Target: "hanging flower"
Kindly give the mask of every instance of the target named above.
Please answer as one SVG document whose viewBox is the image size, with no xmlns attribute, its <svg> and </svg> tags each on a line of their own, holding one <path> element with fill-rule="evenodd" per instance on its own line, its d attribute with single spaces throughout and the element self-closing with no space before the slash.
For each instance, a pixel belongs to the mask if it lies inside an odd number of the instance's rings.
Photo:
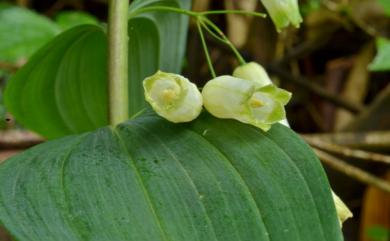
<svg viewBox="0 0 390 241">
<path fill-rule="evenodd" d="M 265 131 L 269 130 L 272 124 L 281 120 L 285 119 L 285 114 L 284 105 L 287 104 L 292 94 L 271 84 L 264 86 L 257 81 L 242 79 L 231 76 L 220 76 L 209 81 L 204 87 L 202 91 L 203 100 L 205 108 L 213 115 L 219 118 L 228 118 L 235 119 L 244 123 L 250 124 L 260 128 Z"/>
<path fill-rule="evenodd" d="M 198 117 L 202 109 L 202 97 L 196 85 L 192 83 L 186 78 L 180 75 L 158 71 L 157 73 L 145 79 L 143 83 L 146 101 L 150 104 L 157 114 L 174 123 L 187 122 L 191 121 Z"/>
<path fill-rule="evenodd" d="M 264 68 L 259 64 L 255 62 L 252 62 L 245 64 L 238 67 L 234 70 L 233 75 L 235 77 L 243 79 L 251 80 L 257 82 L 260 86 L 264 86 L 272 84 L 272 82 Z M 278 122 L 288 127 L 290 127 L 290 126 L 286 118 Z M 284 94 L 287 96 L 290 94 L 286 93 Z M 283 93 L 282 89 L 280 93 Z"/>
<path fill-rule="evenodd" d="M 267 10 L 271 17 L 278 31 L 279 31 L 283 28 L 287 27 L 290 23 L 296 27 L 300 27 L 299 26 L 302 21 L 302 18 L 299 11 L 298 0 L 261 0 L 261 1 Z"/>
</svg>

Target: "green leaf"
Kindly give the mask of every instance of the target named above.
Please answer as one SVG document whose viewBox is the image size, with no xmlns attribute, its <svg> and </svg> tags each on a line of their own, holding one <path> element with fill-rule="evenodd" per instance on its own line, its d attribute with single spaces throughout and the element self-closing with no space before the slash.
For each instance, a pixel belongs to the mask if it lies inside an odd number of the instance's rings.
<svg viewBox="0 0 390 241">
<path fill-rule="evenodd" d="M 54 138 L 89 131 L 108 124 L 107 118 L 107 65 L 106 61 L 107 43 L 103 32 L 98 26 L 84 25 L 66 31 L 36 53 L 32 58 L 8 83 L 5 95 L 5 102 L 10 112 L 14 115 L 16 120 L 24 126 L 31 129 L 48 138 Z M 164 12 L 150 12 L 137 16 L 133 16 L 129 21 L 129 112 L 131 116 L 138 112 L 146 106 L 142 88 L 142 82 L 144 78 L 154 73 L 159 69 L 169 72 L 180 72 L 185 47 L 188 18 L 180 15 Z M 140 8 L 152 5 L 166 5 L 189 8 L 191 0 L 168 0 L 164 1 L 148 0 L 150 1 L 140 0 L 133 2 L 130 12 Z"/>
<path fill-rule="evenodd" d="M 87 24 L 91 24 L 96 25 L 98 24 L 98 20 L 93 16 L 87 13 L 78 11 L 64 11 L 66 12 L 61 12 L 56 16 L 55 20 L 58 25 L 62 30 L 66 30 L 76 26 L 78 25 Z"/>
<path fill-rule="evenodd" d="M 84 240 L 175 241 L 255 241 L 341 241 L 342 237 L 328 183 L 319 161 L 305 143 L 289 129 L 276 123 L 268 134 L 236 121 L 223 120 L 204 115 L 190 124 L 179 125 L 170 123 L 152 114 L 146 114 L 136 119 L 129 121 L 114 128 L 105 127 L 90 133 L 60 139 L 42 144 L 10 159 L 0 166 L 0 222 L 20 241 Z"/>
<path fill-rule="evenodd" d="M 377 50 L 378 52 L 372 63 L 368 66 L 371 71 L 389 71 L 390 69 L 390 40 L 383 38 L 377 38 L 376 44 L 377 46 Z"/>
<path fill-rule="evenodd" d="M 46 43 L 61 31 L 54 22 L 49 19 L 32 11 L 26 9 L 4 4 L 0 4 L 0 61 L 15 62 L 21 59 L 26 59 L 32 55 L 35 51 Z"/>
<path fill-rule="evenodd" d="M 390 2 L 387 0 L 378 0 L 381 5 L 383 6 L 385 12 L 389 17 L 390 15 Z"/>
<path fill-rule="evenodd" d="M 369 227 L 369 228 L 367 231 L 367 237 L 375 241 L 385 241 L 389 240 L 390 236 L 390 230 L 385 228 L 386 227 L 376 226 L 371 226 L 373 227 Z"/>
<path fill-rule="evenodd" d="M 19 123 L 28 128 L 35 131 L 48 138 L 54 138 L 74 133 L 79 133 L 91 130 L 107 124 L 107 89 L 106 85 L 107 73 L 106 53 L 107 49 L 106 38 L 103 32 L 98 26 L 84 25 L 72 29 L 60 35 L 34 55 L 28 63 L 9 80 L 5 94 L 5 103 L 8 109 Z"/>
</svg>

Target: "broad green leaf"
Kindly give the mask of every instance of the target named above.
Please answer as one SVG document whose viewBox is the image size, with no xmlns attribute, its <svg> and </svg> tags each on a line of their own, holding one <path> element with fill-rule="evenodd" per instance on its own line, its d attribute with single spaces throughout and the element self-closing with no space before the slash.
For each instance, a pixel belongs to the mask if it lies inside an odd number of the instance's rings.
<svg viewBox="0 0 390 241">
<path fill-rule="evenodd" d="M 28 63 L 9 81 L 5 96 L 6 105 L 18 122 L 48 138 L 54 138 L 89 131 L 108 124 L 107 119 L 107 70 L 106 57 L 107 47 L 106 38 L 102 30 L 96 26 L 86 25 L 73 28 L 63 33 L 37 52 Z M 142 89 L 142 80 L 160 69 L 169 72 L 180 72 L 186 42 L 187 18 L 180 15 L 164 12 L 152 12 L 139 15 L 132 14 L 129 23 L 129 101 L 130 117 L 146 106 Z M 139 0 L 133 2 L 130 12 L 134 14 L 134 10 L 153 5 L 165 5 L 188 8 L 191 0 L 167 0 L 163 1 L 149 0 Z"/>
<path fill-rule="evenodd" d="M 15 62 L 21 59 L 26 59 L 42 46 L 50 40 L 61 31 L 58 26 L 49 19 L 32 11 L 26 9 L 4 4 L 0 4 L 0 61 Z"/>
<path fill-rule="evenodd" d="M 223 120 L 204 115 L 192 123 L 181 125 L 170 123 L 152 114 L 144 115 L 113 128 L 107 127 L 85 134 L 63 138 L 42 144 L 8 160 L 0 166 L 0 222 L 20 241 L 50 241 L 54 240 L 69 241 L 101 240 L 142 241 L 256 241 L 342 241 L 342 237 L 328 182 L 318 160 L 307 145 L 289 129 L 276 123 L 267 135 L 260 130 L 232 120 Z"/>
<path fill-rule="evenodd" d="M 78 11 L 64 11 L 66 12 L 61 12 L 56 16 L 55 20 L 58 25 L 62 30 L 66 30 L 76 26 L 78 25 L 87 24 L 91 24 L 96 25 L 98 24 L 98 20 L 93 16 L 87 13 Z"/>
<path fill-rule="evenodd" d="M 24 126 L 35 131 L 48 138 L 54 138 L 72 133 L 79 133 L 91 130 L 107 124 L 107 89 L 106 85 L 107 73 L 106 53 L 107 49 L 106 38 L 103 32 L 98 26 L 84 25 L 72 29 L 60 35 L 34 55 L 28 63 L 9 80 L 5 94 L 5 103 L 8 109 L 14 116 L 16 120 Z"/>
<path fill-rule="evenodd" d="M 372 71 L 386 71 L 390 70 L 390 40 L 383 38 L 377 38 L 377 50 L 378 52 L 375 58 L 371 64 L 369 65 L 369 69 Z"/>
</svg>

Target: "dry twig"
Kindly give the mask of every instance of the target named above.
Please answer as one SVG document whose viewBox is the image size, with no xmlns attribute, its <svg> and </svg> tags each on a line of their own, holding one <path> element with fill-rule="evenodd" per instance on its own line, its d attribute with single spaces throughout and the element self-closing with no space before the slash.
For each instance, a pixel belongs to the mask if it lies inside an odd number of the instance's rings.
<svg viewBox="0 0 390 241">
<path fill-rule="evenodd" d="M 325 151 L 343 155 L 343 156 L 361 159 L 370 161 L 374 161 L 383 163 L 390 164 L 390 156 L 362 150 L 349 148 L 350 147 L 345 147 L 335 144 L 326 142 L 321 140 L 317 138 L 304 137 L 304 138 L 311 146 L 316 147 Z"/>
<path fill-rule="evenodd" d="M 362 182 L 376 187 L 390 194 L 390 183 L 379 178 L 361 169 L 351 165 L 336 157 L 318 149 L 314 147 L 314 150 L 318 157 L 326 164 L 330 167 L 350 177 Z"/>
<path fill-rule="evenodd" d="M 390 146 L 390 131 L 374 131 L 370 132 L 345 132 L 339 133 L 317 134 L 307 134 L 301 135 L 305 138 L 308 138 L 327 142 L 349 147 L 369 149 L 388 149 Z"/>
<path fill-rule="evenodd" d="M 0 133 L 0 149 L 20 149 L 30 147 L 37 144 L 41 143 L 43 140 L 43 138 L 31 132 L 26 131 L 14 130 L 9 130 L 1 132 Z"/>
</svg>

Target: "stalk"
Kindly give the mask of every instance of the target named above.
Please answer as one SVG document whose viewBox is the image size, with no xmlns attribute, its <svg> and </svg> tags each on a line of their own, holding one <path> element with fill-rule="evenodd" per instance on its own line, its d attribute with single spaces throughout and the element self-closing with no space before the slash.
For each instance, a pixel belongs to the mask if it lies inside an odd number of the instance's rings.
<svg viewBox="0 0 390 241">
<path fill-rule="evenodd" d="M 110 125 L 116 125 L 128 119 L 128 18 L 129 0 L 110 0 L 109 5 L 108 36 L 109 51 L 108 55 L 109 91 L 109 121 Z"/>
</svg>

